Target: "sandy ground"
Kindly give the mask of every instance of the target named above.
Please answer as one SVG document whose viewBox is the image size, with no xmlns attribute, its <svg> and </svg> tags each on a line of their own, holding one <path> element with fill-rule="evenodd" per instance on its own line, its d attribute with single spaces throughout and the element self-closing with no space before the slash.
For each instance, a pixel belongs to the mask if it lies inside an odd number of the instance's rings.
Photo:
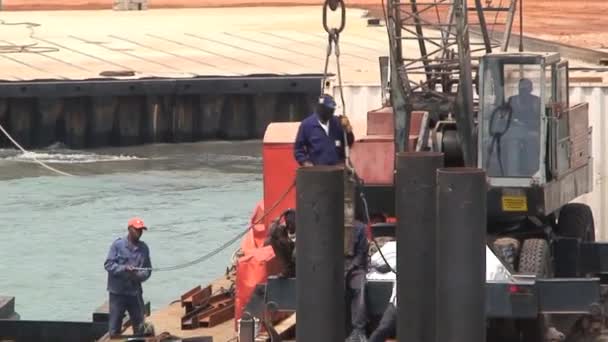
<svg viewBox="0 0 608 342">
<path fill-rule="evenodd" d="M 0 50 L 12 51 L 21 46 L 32 46 L 24 51 L 32 53 L 2 54 L 0 61 L 0 80 L 79 79 L 99 78 L 108 71 L 128 70 L 134 73 L 133 77 L 168 77 L 189 78 L 195 76 L 238 76 L 266 74 L 284 75 L 305 74 L 317 74 L 322 72 L 327 51 L 327 36 L 320 24 L 318 9 L 309 5 L 296 8 L 278 7 L 231 8 L 163 9 L 144 11 L 114 11 L 110 10 L 84 11 L 14 11 L 1 13 L 0 18 L 8 23 L 31 22 L 41 26 L 33 28 L 34 35 L 23 25 L 2 26 L 0 30 Z M 369 27 L 362 17 L 365 11 L 351 8 L 347 15 L 348 35 L 341 36 L 341 71 L 345 83 L 376 84 L 380 79 L 377 57 L 389 54 L 385 27 Z M 332 55 L 328 72 L 336 73 L 336 59 Z M 271 20 L 266 20 L 268 11 L 276 16 Z M 415 48 L 414 41 L 408 41 L 407 47 Z"/>
<path fill-rule="evenodd" d="M 594 49 L 603 49 L 608 48 L 608 29 L 605 24 L 608 19 L 608 1 L 604 0 L 524 0 L 524 20 L 523 25 L 524 35 L 555 41 L 562 43 Z M 381 6 L 375 5 L 378 1 L 367 1 L 368 3 L 359 6 L 369 9 L 374 16 L 382 16 Z M 519 34 L 519 12 L 516 12 L 516 17 L 513 24 L 513 33 Z M 495 5 L 499 5 L 501 1 L 495 0 L 485 0 Z M 486 18 L 487 22 L 491 22 L 492 18 Z"/>
<path fill-rule="evenodd" d="M 525 33 L 536 37 L 554 40 L 564 43 L 598 49 L 608 48 L 608 27 L 604 24 L 608 18 L 608 1 L 604 0 L 524 0 L 524 25 Z M 149 8 L 225 7 L 246 6 L 274 6 L 313 5 L 320 6 L 323 2 L 318 0 L 172 0 L 149 0 Z M 72 9 L 110 9 L 114 0 L 3 0 L 2 5 L 4 10 L 41 10 Z M 370 9 L 373 14 L 381 15 L 381 0 L 346 0 L 347 6 Z M 500 0 L 485 0 L 487 4 L 499 5 Z M 518 26 L 516 22 L 514 29 L 518 32 Z"/>
</svg>

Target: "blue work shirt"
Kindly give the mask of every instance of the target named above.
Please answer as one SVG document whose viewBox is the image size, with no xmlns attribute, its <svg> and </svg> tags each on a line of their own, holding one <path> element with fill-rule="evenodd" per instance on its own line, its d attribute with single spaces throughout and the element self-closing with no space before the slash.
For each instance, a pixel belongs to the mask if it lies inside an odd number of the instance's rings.
<svg viewBox="0 0 608 342">
<path fill-rule="evenodd" d="M 141 283 L 147 280 L 151 276 L 151 271 L 147 270 L 129 271 L 126 270 L 127 265 L 135 267 L 151 267 L 151 264 L 148 246 L 141 240 L 135 244 L 131 243 L 127 237 L 122 237 L 115 240 L 111 245 L 106 261 L 105 259 L 104 267 L 108 273 L 107 284 L 107 289 L 110 293 L 122 295 L 137 295 L 142 293 Z"/>
<path fill-rule="evenodd" d="M 313 165 L 335 165 L 343 162 L 345 158 L 344 147 L 344 132 L 338 117 L 334 116 L 328 121 L 329 127 L 327 134 L 320 123 L 317 115 L 314 113 L 301 122 L 299 127 L 294 146 L 294 154 L 295 158 L 300 165 L 309 160 Z M 347 138 L 350 147 L 354 140 L 354 135 L 348 132 Z"/>
</svg>

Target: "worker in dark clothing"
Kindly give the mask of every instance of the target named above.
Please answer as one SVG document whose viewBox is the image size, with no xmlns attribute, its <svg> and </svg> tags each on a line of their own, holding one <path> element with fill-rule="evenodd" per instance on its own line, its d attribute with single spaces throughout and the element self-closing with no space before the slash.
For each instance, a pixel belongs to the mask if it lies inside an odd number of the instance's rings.
<svg viewBox="0 0 608 342">
<path fill-rule="evenodd" d="M 518 94 L 510 97 L 508 102 L 512 111 L 512 122 L 510 127 L 504 136 L 505 145 L 502 149 L 507 156 L 507 160 L 505 164 L 506 171 L 506 175 L 514 177 L 531 176 L 538 171 L 540 162 L 540 150 L 541 102 L 540 97 L 533 94 L 533 83 L 530 79 L 521 78 L 518 84 Z"/>
<path fill-rule="evenodd" d="M 291 209 L 287 209 L 271 224 L 268 236 L 265 242 L 265 246 L 271 245 L 273 250 L 283 267 L 283 272 L 278 276 L 289 278 L 295 277 L 295 273 L 296 269 L 295 264 L 295 235 L 296 231 L 295 222 L 295 210 Z M 281 218 L 284 218 L 284 223 L 281 223 Z"/>
<path fill-rule="evenodd" d="M 365 329 L 367 322 L 367 314 L 364 288 L 365 290 L 366 277 L 368 265 L 368 252 L 369 246 L 366 234 L 366 227 L 362 222 L 355 220 L 352 230 L 354 238 L 351 241 L 351 245 L 345 259 L 345 281 L 347 296 L 350 297 L 351 319 L 352 330 L 347 340 L 350 342 L 366 341 L 366 336 Z"/>
<path fill-rule="evenodd" d="M 352 128 L 347 117 L 343 116 L 338 117 L 334 115 L 336 104 L 333 98 L 329 95 L 322 95 L 319 100 L 315 112 L 301 122 L 296 138 L 294 146 L 294 155 L 297 162 L 302 166 L 325 165 L 335 165 L 343 163 L 345 159 L 345 144 L 352 146 L 354 139 Z M 346 132 L 346 141 L 344 141 L 344 132 Z"/>
<path fill-rule="evenodd" d="M 519 80 L 518 87 L 518 94 L 510 97 L 508 101 L 512 109 L 513 115 L 513 119 L 517 121 L 529 130 L 536 132 L 540 130 L 540 118 L 541 112 L 540 108 L 541 104 L 540 98 L 532 93 L 533 89 L 533 82 L 529 79 L 523 78 Z"/>
<path fill-rule="evenodd" d="M 135 217 L 128 221 L 128 235 L 115 240 L 112 244 L 104 264 L 105 269 L 108 273 L 107 284 L 107 289 L 109 293 L 109 333 L 111 337 L 121 334 L 123 316 L 127 310 L 132 324 L 134 335 L 144 335 L 144 307 L 141 284 L 151 276 L 151 270 L 141 270 L 137 268 L 151 268 L 150 254 L 148 246 L 140 240 L 143 231 L 148 229 L 140 218 Z"/>
<path fill-rule="evenodd" d="M 350 239 L 351 243 L 348 254 L 345 258 L 345 267 L 344 272 L 346 293 L 350 300 L 351 318 L 352 331 L 348 340 L 353 342 L 358 341 L 365 341 L 365 327 L 367 323 L 367 316 L 364 289 L 366 279 L 368 244 L 365 229 L 365 225 L 359 221 L 355 221 L 354 226 L 352 230 L 354 239 Z M 294 209 L 287 209 L 271 225 L 265 245 L 271 245 L 275 254 L 284 266 L 281 277 L 294 277 L 296 274 L 296 261 L 295 236 L 296 232 L 295 213 Z M 281 223 L 281 218 L 284 218 L 284 223 Z"/>
</svg>

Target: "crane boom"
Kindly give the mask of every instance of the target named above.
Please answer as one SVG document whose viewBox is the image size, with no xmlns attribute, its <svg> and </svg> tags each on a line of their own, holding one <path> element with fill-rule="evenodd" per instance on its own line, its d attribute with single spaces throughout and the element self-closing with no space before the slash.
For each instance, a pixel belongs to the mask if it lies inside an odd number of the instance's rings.
<svg viewBox="0 0 608 342">
<path fill-rule="evenodd" d="M 473 72 L 476 68 L 475 64 L 481 55 L 498 50 L 506 51 L 509 41 L 517 0 L 466 0 L 389 0 L 387 12 L 387 26 L 389 34 L 391 61 L 391 100 L 395 115 L 395 151 L 403 151 L 407 149 L 405 134 L 408 130 L 412 111 L 423 110 L 428 112 L 433 123 L 451 117 L 458 127 L 457 133 L 464 164 L 468 166 L 474 165 L 476 160 L 474 132 L 474 91 L 475 87 Z M 418 52 L 406 43 L 407 48 L 403 47 L 405 41 L 416 41 L 418 48 Z M 481 36 L 480 42 L 470 40 L 470 34 Z"/>
</svg>

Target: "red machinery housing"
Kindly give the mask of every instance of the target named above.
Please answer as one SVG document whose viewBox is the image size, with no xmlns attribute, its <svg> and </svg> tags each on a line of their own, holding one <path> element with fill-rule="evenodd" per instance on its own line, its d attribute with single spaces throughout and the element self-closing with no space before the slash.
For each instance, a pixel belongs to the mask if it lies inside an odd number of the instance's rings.
<svg viewBox="0 0 608 342">
<path fill-rule="evenodd" d="M 267 127 L 263 140 L 263 200 L 258 203 L 251 217 L 252 228 L 241 242 L 241 249 L 244 254 L 238 261 L 237 268 L 235 323 L 241 317 L 243 309 L 251 296 L 256 284 L 265 282 L 268 276 L 280 272 L 271 246 L 263 247 L 269 225 L 286 209 L 296 207 L 296 192 L 294 185 L 298 165 L 294 158 L 293 145 L 300 124 L 296 122 L 274 122 Z M 367 117 L 362 120 L 352 120 L 355 142 L 351 150 L 350 159 L 359 176 L 368 184 L 379 185 L 392 185 L 394 164 L 394 130 L 392 108 L 382 108 L 368 112 Z M 420 130 L 423 112 L 413 112 L 409 141 L 410 150 L 415 146 Z M 254 224 L 265 214 L 265 210 L 270 210 L 261 222 Z"/>
</svg>

